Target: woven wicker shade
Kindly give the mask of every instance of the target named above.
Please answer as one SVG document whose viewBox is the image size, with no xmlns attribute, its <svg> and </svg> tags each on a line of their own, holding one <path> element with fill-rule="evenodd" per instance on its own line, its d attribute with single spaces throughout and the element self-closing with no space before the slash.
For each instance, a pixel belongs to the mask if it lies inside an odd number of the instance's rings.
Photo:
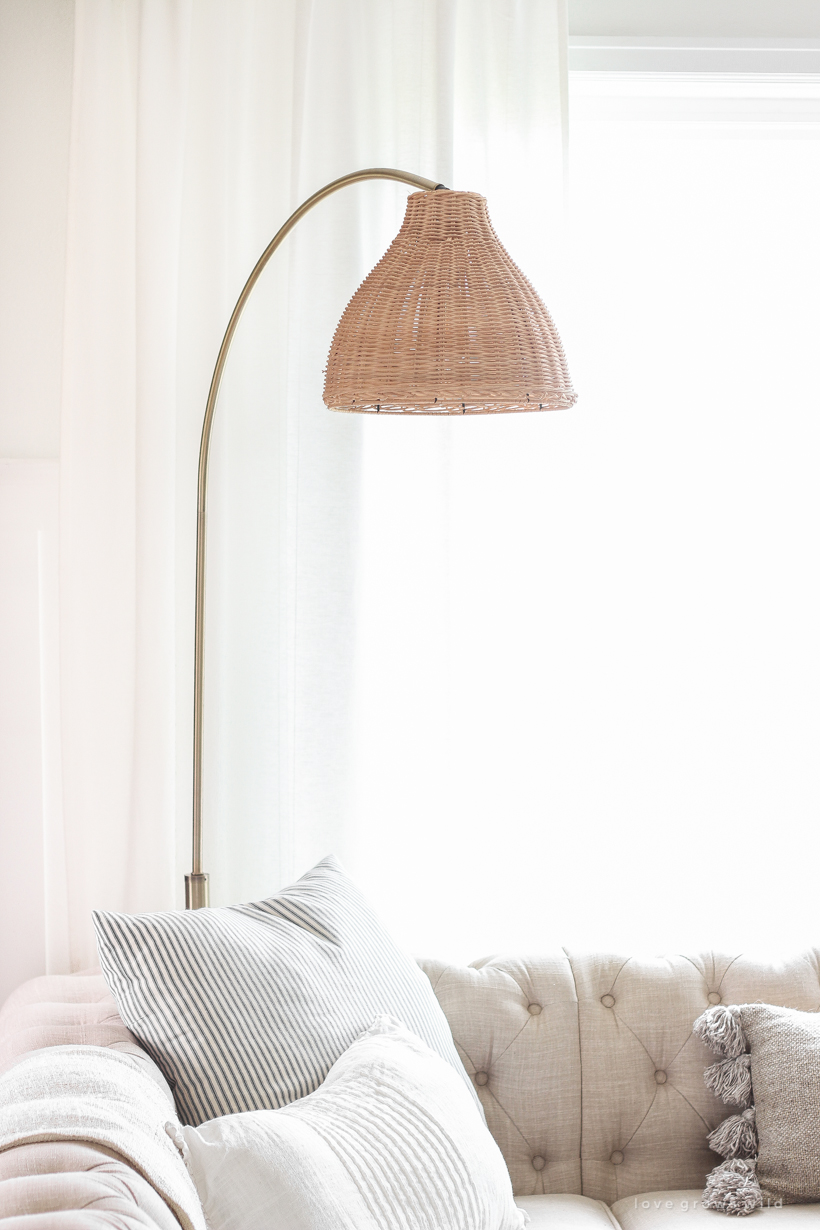
<svg viewBox="0 0 820 1230">
<path fill-rule="evenodd" d="M 485 198 L 476 193 L 439 190 L 410 194 L 401 230 L 386 253 L 354 294 L 339 323 L 330 349 L 324 391 L 324 403 L 334 410 L 428 414 L 487 413 L 568 408 L 576 402 L 560 340 L 546 306 L 499 242 L 488 216 Z"/>
</svg>

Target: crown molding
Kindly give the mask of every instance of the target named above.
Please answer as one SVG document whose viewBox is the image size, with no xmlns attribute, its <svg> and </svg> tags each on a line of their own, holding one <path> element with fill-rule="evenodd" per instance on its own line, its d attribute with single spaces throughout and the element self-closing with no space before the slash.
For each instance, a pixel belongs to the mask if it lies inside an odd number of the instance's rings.
<svg viewBox="0 0 820 1230">
<path fill-rule="evenodd" d="M 820 75 L 820 38 L 707 38 L 699 37 L 569 35 L 569 68 L 574 71 L 619 72 L 781 74 Z"/>
</svg>

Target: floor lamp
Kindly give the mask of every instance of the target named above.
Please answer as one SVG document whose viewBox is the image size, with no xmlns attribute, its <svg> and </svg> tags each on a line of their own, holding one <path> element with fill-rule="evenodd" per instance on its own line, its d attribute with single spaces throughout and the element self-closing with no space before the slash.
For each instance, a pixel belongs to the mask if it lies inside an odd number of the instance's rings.
<svg viewBox="0 0 820 1230">
<path fill-rule="evenodd" d="M 184 878 L 187 910 L 209 905 L 208 875 L 202 871 L 202 778 L 204 619 L 208 463 L 212 425 L 223 371 L 241 314 L 265 266 L 292 228 L 321 200 L 347 185 L 373 179 L 395 180 L 413 187 L 402 226 L 394 242 L 353 296 L 338 325 L 330 349 L 324 391 L 324 404 L 337 411 L 406 414 L 472 414 L 569 408 L 575 401 L 561 342 L 543 302 L 499 242 L 489 219 L 485 199 L 477 193 L 453 191 L 428 179 L 396 169 L 374 168 L 354 172 L 332 181 L 301 204 L 278 231 L 255 264 L 232 313 L 218 353 L 207 399 L 199 454 L 195 608 L 192 872 Z"/>
</svg>

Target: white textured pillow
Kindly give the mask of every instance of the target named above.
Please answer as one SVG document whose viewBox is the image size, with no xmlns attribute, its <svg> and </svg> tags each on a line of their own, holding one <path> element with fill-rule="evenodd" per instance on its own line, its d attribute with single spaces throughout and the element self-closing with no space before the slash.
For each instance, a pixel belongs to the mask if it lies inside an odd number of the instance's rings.
<svg viewBox="0 0 820 1230">
<path fill-rule="evenodd" d="M 284 1230 L 494 1230 L 518 1230 L 529 1222 L 527 1214 L 516 1208 L 504 1160 L 460 1077 L 440 1058 L 394 1019 L 382 1015 L 336 1062 L 319 1090 L 284 1109 L 250 1112 L 222 1117 L 197 1128 L 166 1125 L 183 1155 L 202 1202 L 209 1230 L 259 1230 L 263 1227 L 280 1227 Z"/>
<path fill-rule="evenodd" d="M 453 1043 L 449 1025 L 425 974 L 395 945 L 367 903 L 333 858 L 328 858 L 275 897 L 245 905 L 180 912 L 129 915 L 98 912 L 94 915 L 101 967 L 123 1019 L 171 1083 L 182 1122 L 197 1124 L 232 1113 L 282 1107 L 317 1090 L 333 1064 L 380 1013 L 398 1018 L 454 1067 L 479 1104 Z"/>
</svg>

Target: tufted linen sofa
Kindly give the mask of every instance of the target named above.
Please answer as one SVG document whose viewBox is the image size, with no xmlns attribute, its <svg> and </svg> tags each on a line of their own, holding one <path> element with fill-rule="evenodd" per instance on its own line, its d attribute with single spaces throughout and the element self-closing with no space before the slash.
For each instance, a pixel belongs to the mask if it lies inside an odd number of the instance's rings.
<svg viewBox="0 0 820 1230">
<path fill-rule="evenodd" d="M 692 1033 L 692 1022 L 711 1004 L 761 1001 L 811 1011 L 820 1010 L 820 949 L 774 963 L 713 953 L 655 958 L 559 951 L 531 958 L 495 957 L 465 967 L 421 961 L 449 1022 L 461 1057 L 482 1101 L 489 1127 L 506 1159 L 518 1204 L 530 1213 L 532 1230 L 613 1230 L 680 1230 L 725 1224 L 724 1215 L 703 1209 L 700 1200 L 705 1176 L 720 1159 L 707 1148 L 706 1135 L 728 1112 L 705 1088 L 702 1071 L 714 1060 Z M 0 1230 L 178 1230 L 179 1223 L 150 1184 L 110 1151 L 78 1141 L 29 1144 L 0 1151 Z M 34 1048 L 81 1043 L 116 1048 L 139 1065 L 153 1065 L 121 1021 L 101 975 L 92 973 L 35 979 L 15 991 L 0 1012 L 0 1073 Z M 752 1216 L 772 1227 L 820 1226 L 820 1204 L 761 1209 Z"/>
</svg>

